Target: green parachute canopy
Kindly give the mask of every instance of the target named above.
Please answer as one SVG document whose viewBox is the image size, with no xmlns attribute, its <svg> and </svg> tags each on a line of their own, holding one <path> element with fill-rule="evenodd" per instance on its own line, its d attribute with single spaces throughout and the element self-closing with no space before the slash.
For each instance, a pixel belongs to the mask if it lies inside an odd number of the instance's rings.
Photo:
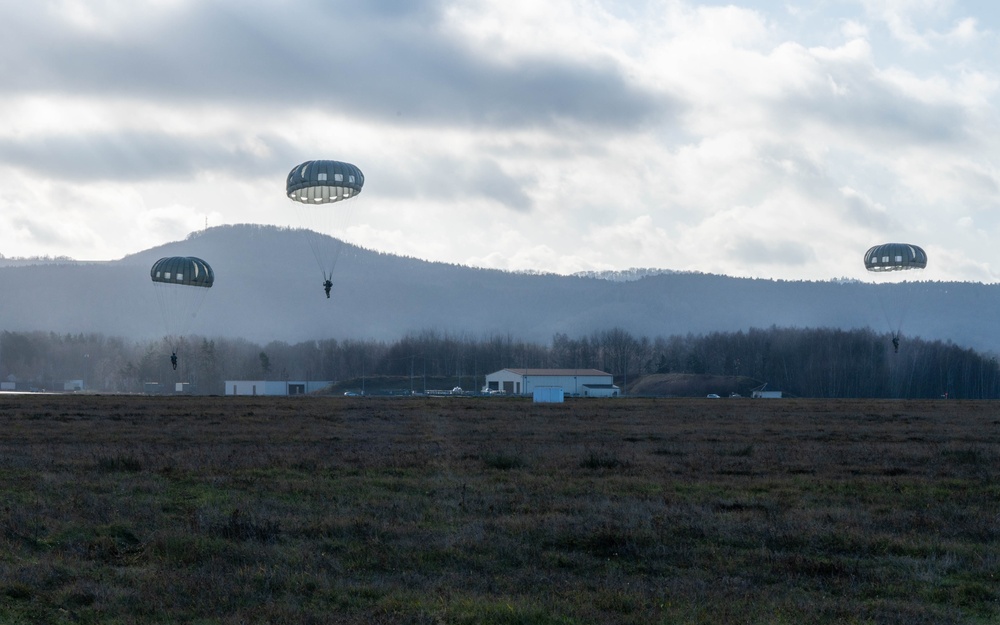
<svg viewBox="0 0 1000 625">
<path fill-rule="evenodd" d="M 871 247 L 864 256 L 864 261 L 866 269 L 871 272 L 880 272 L 922 269 L 926 267 L 927 261 L 927 255 L 921 247 L 915 245 L 903 243 L 887 243 Z"/>
<path fill-rule="evenodd" d="M 150 271 L 151 279 L 155 283 L 211 288 L 214 282 L 214 272 L 208 262 L 196 257 L 164 257 L 154 263 Z"/>
<path fill-rule="evenodd" d="M 362 191 L 365 177 L 358 167 L 349 163 L 331 160 L 313 160 L 297 165 L 288 175 L 286 183 L 286 194 L 290 199 L 307 204 L 322 204 L 336 202 L 354 197 Z"/>
</svg>

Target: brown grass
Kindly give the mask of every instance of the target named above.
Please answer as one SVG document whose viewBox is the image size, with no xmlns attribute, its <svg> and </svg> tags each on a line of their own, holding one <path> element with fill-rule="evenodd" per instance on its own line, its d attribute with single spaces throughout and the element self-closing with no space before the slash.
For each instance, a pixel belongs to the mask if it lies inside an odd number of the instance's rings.
<svg viewBox="0 0 1000 625">
<path fill-rule="evenodd" d="M 187 398 L 0 395 L 0 622 L 23 623 L 789 623 L 994 623 L 1000 619 L 1000 405 L 992 402 L 801 400 L 577 400 L 550 406 L 510 398 Z"/>
</svg>

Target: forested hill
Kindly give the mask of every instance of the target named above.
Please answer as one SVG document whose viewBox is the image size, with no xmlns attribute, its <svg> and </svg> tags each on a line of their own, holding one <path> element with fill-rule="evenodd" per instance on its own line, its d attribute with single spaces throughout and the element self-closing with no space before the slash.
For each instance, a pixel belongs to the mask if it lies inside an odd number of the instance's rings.
<svg viewBox="0 0 1000 625">
<path fill-rule="evenodd" d="M 291 342 L 324 338 L 394 339 L 426 329 L 462 336 L 509 334 L 523 340 L 547 342 L 558 332 L 572 337 L 616 327 L 646 337 L 696 334 L 766 327 L 874 328 L 878 333 L 890 330 L 875 289 L 905 291 L 908 301 L 903 334 L 951 342 L 982 351 L 1000 352 L 1000 328 L 992 321 L 1000 307 L 999 286 L 968 283 L 916 283 L 876 286 L 864 283 L 779 281 L 687 273 L 652 273 L 635 280 L 615 281 L 594 277 L 527 274 L 472 268 L 382 254 L 346 245 L 336 269 L 332 299 L 323 296 L 321 273 L 301 231 L 266 226 L 242 225 L 211 228 L 177 241 L 117 260 L 100 263 L 46 263 L 0 267 L 0 329 L 17 331 L 94 332 L 143 340 L 164 335 L 164 324 L 149 276 L 149 268 L 160 256 L 199 255 L 213 266 L 217 277 L 189 331 L 202 335 Z"/>
</svg>

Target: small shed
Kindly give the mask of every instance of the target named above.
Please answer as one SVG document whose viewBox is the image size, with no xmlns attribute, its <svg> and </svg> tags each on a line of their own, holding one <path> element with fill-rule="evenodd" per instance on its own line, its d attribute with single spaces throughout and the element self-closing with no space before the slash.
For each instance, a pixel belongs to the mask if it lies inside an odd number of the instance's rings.
<svg viewBox="0 0 1000 625">
<path fill-rule="evenodd" d="M 564 403 L 564 392 L 562 387 L 544 386 L 540 386 L 533 389 L 533 403 Z"/>
</svg>

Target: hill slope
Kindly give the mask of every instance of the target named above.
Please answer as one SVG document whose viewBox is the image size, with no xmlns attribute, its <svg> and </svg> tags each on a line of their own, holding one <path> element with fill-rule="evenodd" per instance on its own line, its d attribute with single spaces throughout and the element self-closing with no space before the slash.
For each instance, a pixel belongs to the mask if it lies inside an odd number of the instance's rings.
<svg viewBox="0 0 1000 625">
<path fill-rule="evenodd" d="M 635 335 L 652 337 L 776 326 L 857 328 L 869 326 L 888 332 L 873 285 L 860 283 L 772 281 L 686 273 L 653 273 L 631 281 L 613 281 L 592 277 L 522 274 L 422 261 L 345 246 L 336 270 L 332 300 L 323 297 L 321 276 L 301 231 L 262 226 L 221 226 L 116 261 L 48 263 L 0 267 L 0 329 L 66 332 L 96 332 L 136 339 L 160 337 L 164 326 L 147 272 L 154 261 L 163 256 L 188 255 L 204 257 L 215 269 L 216 281 L 190 330 L 197 334 L 295 342 L 323 338 L 369 338 L 391 340 L 422 329 L 478 337 L 500 334 L 547 343 L 556 332 L 575 337 L 620 326 Z M 985 321 L 1000 307 L 1000 288 L 996 285 L 927 282 L 878 287 L 909 290 L 912 301 L 903 333 L 953 342 L 980 350 L 1000 351 L 1000 330 Z"/>
</svg>

